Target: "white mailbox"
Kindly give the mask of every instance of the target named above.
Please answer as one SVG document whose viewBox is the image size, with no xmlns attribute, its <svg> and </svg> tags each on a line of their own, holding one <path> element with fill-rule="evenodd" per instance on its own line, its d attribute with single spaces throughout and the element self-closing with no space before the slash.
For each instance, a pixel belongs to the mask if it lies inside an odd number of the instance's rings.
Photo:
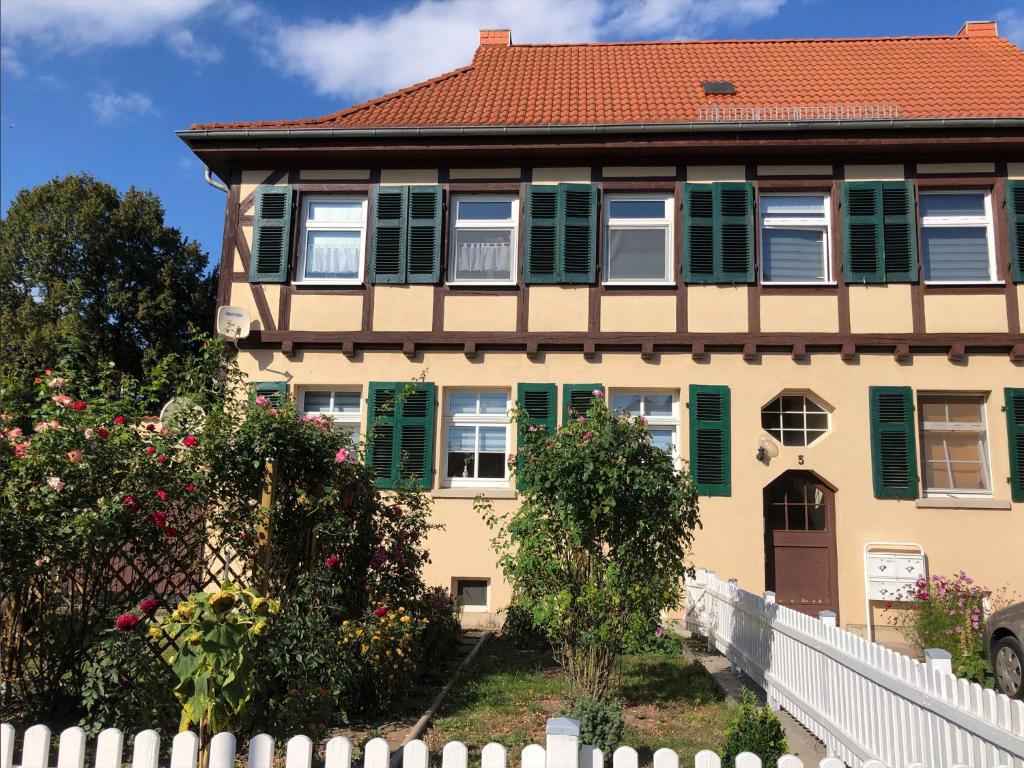
<svg viewBox="0 0 1024 768">
<path fill-rule="evenodd" d="M 926 561 L 924 551 L 920 544 L 904 542 L 868 542 L 864 548 L 866 611 L 868 639 L 872 639 L 872 601 L 902 602 L 912 600 L 916 582 L 922 578 L 926 578 Z"/>
</svg>

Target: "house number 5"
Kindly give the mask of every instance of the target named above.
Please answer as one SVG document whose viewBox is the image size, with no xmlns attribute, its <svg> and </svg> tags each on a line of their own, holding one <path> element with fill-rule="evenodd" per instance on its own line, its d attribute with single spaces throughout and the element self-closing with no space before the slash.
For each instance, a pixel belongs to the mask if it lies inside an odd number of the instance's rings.
<svg viewBox="0 0 1024 768">
<path fill-rule="evenodd" d="M 798 456 L 798 464 L 802 466 L 805 462 L 804 457 L 805 456 L 801 454 L 799 455 Z"/>
</svg>

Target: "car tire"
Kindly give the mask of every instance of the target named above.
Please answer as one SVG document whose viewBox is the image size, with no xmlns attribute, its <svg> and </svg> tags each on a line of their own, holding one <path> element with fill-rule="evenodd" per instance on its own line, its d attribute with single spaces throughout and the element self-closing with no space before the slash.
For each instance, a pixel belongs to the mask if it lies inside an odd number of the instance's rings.
<svg viewBox="0 0 1024 768">
<path fill-rule="evenodd" d="M 991 656 L 996 689 L 1011 698 L 1024 699 L 1024 679 L 1022 679 L 1022 669 L 1024 669 L 1024 651 L 1016 638 L 1012 636 L 1007 636 L 1000 639 L 994 644 Z"/>
</svg>

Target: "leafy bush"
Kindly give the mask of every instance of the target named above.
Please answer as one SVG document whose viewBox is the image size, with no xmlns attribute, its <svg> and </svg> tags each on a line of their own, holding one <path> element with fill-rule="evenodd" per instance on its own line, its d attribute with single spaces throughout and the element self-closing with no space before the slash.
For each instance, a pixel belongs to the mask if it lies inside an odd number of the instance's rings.
<svg viewBox="0 0 1024 768">
<path fill-rule="evenodd" d="M 598 747 L 608 760 L 624 737 L 625 722 L 621 703 L 616 699 L 597 699 L 584 697 L 572 700 L 562 714 L 580 722 L 580 744 Z"/>
<path fill-rule="evenodd" d="M 724 740 L 720 750 L 723 765 L 733 765 L 737 756 L 743 752 L 751 752 L 760 757 L 763 765 L 768 766 L 775 765 L 780 757 L 788 753 L 788 745 L 782 725 L 774 713 L 766 706 L 759 706 L 753 694 L 744 688 L 740 703 L 730 714 L 724 733 Z"/>
<path fill-rule="evenodd" d="M 658 622 L 651 623 L 648 616 L 637 616 L 628 628 L 623 640 L 623 652 L 629 654 L 658 654 L 670 656 L 682 653 L 685 647 L 685 639 L 671 627 L 667 627 Z"/>
<path fill-rule="evenodd" d="M 510 641 L 514 647 L 521 649 L 528 649 L 539 648 L 546 644 L 546 639 L 534 624 L 532 613 L 518 601 L 514 598 L 505 610 L 505 618 L 501 632 L 502 637 Z"/>
<path fill-rule="evenodd" d="M 655 625 L 662 611 L 680 604 L 680 586 L 691 569 L 686 563 L 695 528 L 699 525 L 696 487 L 687 471 L 677 471 L 672 457 L 652 444 L 644 418 L 613 412 L 605 403 L 603 390 L 595 390 L 587 414 L 572 413 L 573 418 L 553 435 L 531 424 L 528 412 L 519 408 L 515 415 L 524 435 L 523 449 L 509 462 L 517 478 L 523 503 L 506 517 L 496 517 L 485 499 L 476 502 L 490 525 L 499 529 L 493 543 L 505 576 L 551 644 L 556 658 L 569 677 L 572 695 L 599 700 L 608 696 L 613 670 L 628 629 L 637 622 Z"/>
</svg>

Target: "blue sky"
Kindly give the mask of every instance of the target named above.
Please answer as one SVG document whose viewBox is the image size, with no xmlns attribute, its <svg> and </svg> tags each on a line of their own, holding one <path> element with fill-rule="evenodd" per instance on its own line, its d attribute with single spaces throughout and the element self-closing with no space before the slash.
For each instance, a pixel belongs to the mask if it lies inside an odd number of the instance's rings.
<svg viewBox="0 0 1024 768">
<path fill-rule="evenodd" d="M 998 19 L 1001 33 L 1024 47 L 1024 11 L 1015 0 L 859 0 L 432 0 L 346 0 L 310 2 L 259 0 L 4 0 L 0 8 L 0 195 L 4 212 L 18 190 L 70 172 L 86 171 L 123 189 L 131 185 L 151 189 L 164 200 L 168 221 L 219 259 L 224 196 L 202 182 L 202 167 L 173 133 L 193 122 L 304 117 L 324 114 L 470 62 L 480 28 L 511 27 L 514 43 L 638 39 L 825 37 L 954 34 L 965 19 Z"/>
</svg>

